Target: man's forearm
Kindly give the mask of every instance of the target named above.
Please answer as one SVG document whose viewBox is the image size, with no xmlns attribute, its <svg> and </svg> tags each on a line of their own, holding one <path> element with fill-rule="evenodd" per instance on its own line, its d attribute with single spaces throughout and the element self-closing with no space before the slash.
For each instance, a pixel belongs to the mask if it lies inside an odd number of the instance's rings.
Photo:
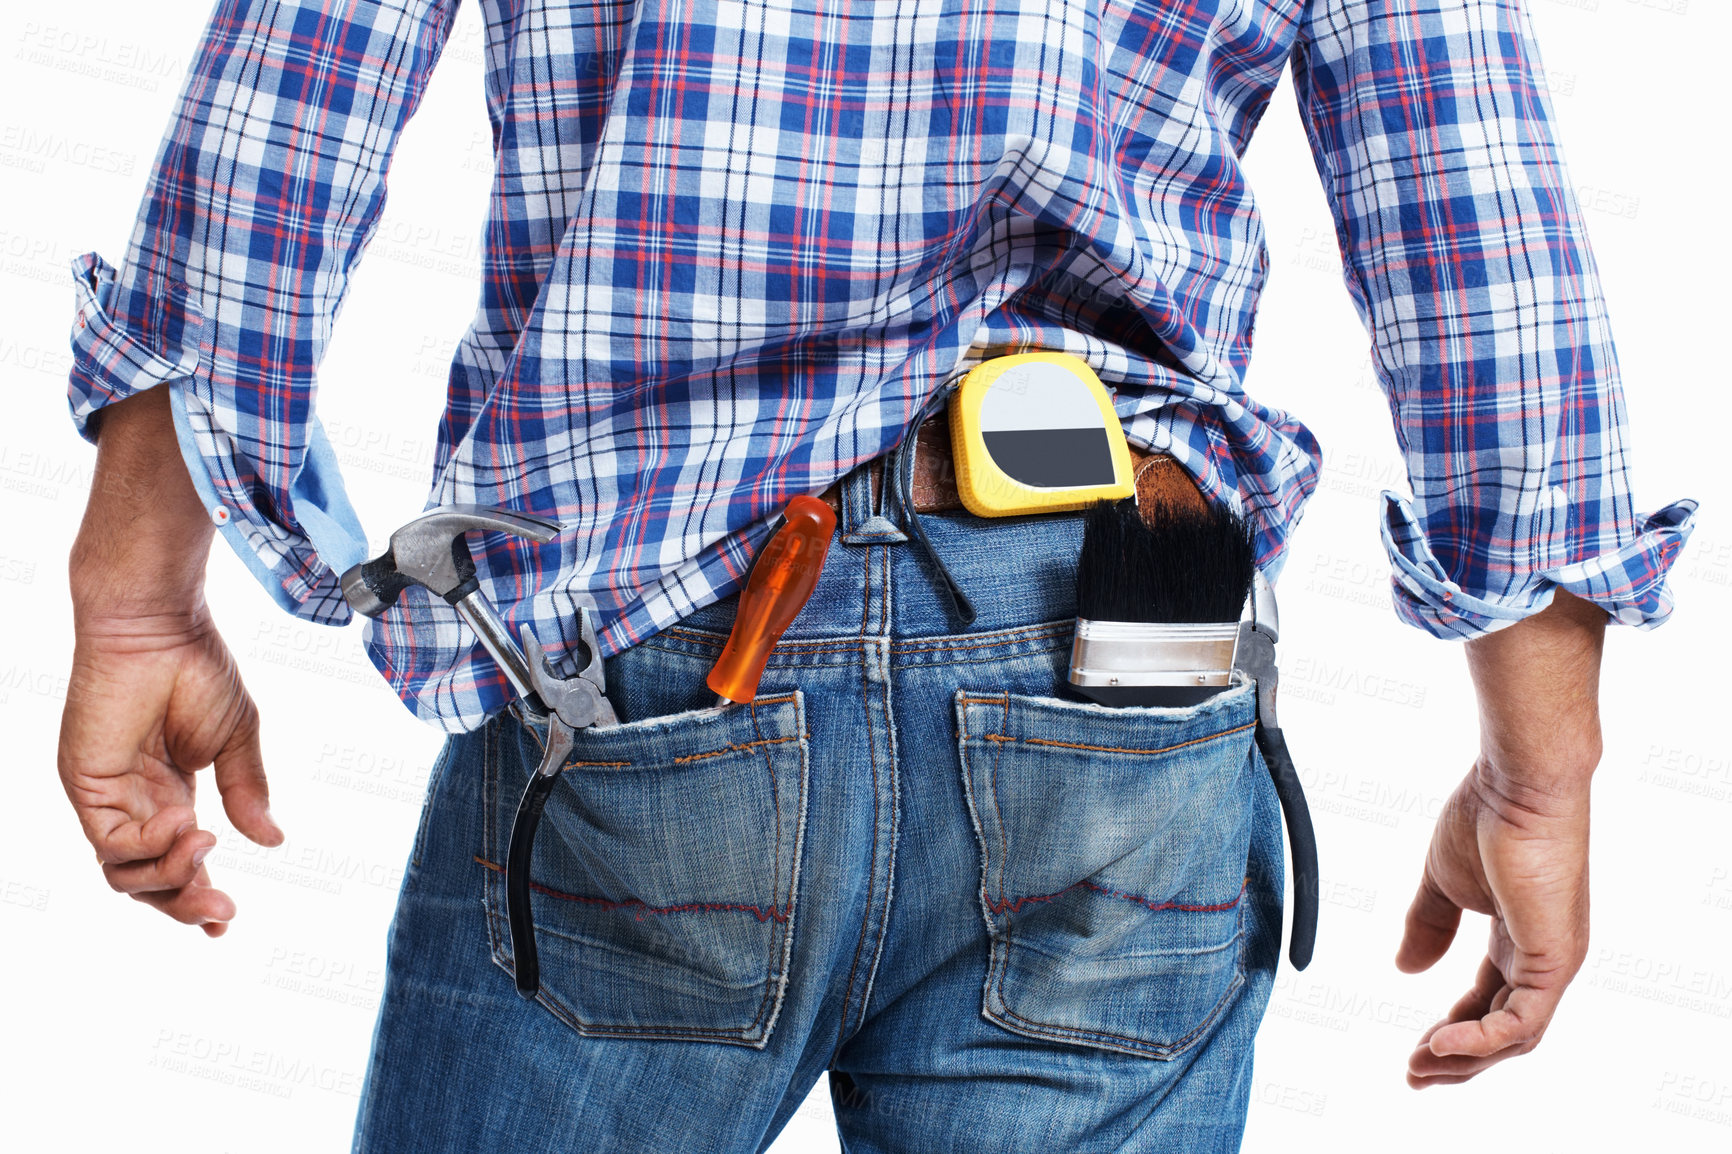
<svg viewBox="0 0 1732 1154">
<path fill-rule="evenodd" d="M 92 491 L 68 564 L 75 612 L 81 624 L 90 618 L 191 613 L 202 607 L 203 578 L 214 527 L 191 482 L 177 442 L 166 385 L 110 405 L 102 412 Z"/>
<path fill-rule="evenodd" d="M 1511 627 L 1468 643 L 1468 663 L 1479 701 L 1482 772 L 1490 771 L 1493 785 L 1508 785 L 1513 800 L 1526 807 L 1542 805 L 1547 797 L 1584 789 L 1601 755 L 1598 697 L 1599 670 L 1607 615 L 1595 605 L 1559 589 L 1549 608 Z"/>
</svg>

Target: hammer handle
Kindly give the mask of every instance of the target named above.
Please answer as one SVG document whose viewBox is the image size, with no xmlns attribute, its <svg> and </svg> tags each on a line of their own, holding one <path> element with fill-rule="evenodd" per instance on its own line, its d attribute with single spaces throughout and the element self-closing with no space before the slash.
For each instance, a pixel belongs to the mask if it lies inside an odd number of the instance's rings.
<svg viewBox="0 0 1732 1154">
<path fill-rule="evenodd" d="M 517 641 L 478 588 L 452 604 L 459 615 L 475 632 L 486 650 L 501 668 L 519 695 L 533 706 L 538 706 L 540 700 L 535 690 L 527 660 Z"/>
</svg>

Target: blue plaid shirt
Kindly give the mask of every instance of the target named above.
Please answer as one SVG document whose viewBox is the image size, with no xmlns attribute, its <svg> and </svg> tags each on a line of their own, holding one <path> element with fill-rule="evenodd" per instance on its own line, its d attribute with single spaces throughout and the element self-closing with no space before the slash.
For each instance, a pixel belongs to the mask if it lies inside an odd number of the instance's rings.
<svg viewBox="0 0 1732 1154">
<path fill-rule="evenodd" d="M 612 654 L 737 587 L 777 510 L 896 445 L 925 398 L 987 356 L 1033 347 L 1075 352 L 1109 383 L 1132 441 L 1174 455 L 1210 494 L 1243 502 L 1271 573 L 1318 477 L 1320 449 L 1304 426 L 1242 390 L 1267 252 L 1240 159 L 1287 61 L 1404 453 L 1414 497 L 1386 494 L 1384 529 L 1400 616 L 1440 636 L 1472 637 L 1539 611 L 1562 586 L 1631 624 L 1652 625 L 1670 612 L 1663 576 L 1691 529 L 1691 501 L 1638 517 L 1630 502 L 1618 371 L 1592 259 L 1556 145 L 1528 25 L 1515 0 L 977 0 L 893 6 L 873 1 L 698 0 L 656 7 L 617 0 L 480 0 L 488 32 L 487 95 L 497 154 L 476 318 L 456 349 L 431 480 L 431 501 L 500 504 L 566 519 L 572 529 L 547 547 L 491 538 L 477 553 L 488 593 L 511 619 L 572 647 L 578 605 L 597 605 Z M 319 623 L 349 618 L 335 578 L 367 548 L 314 408 L 314 378 L 351 276 L 380 217 L 390 156 L 448 37 L 457 0 L 220 0 L 179 102 L 122 267 L 80 258 L 70 405 L 81 427 L 105 403 L 166 383 L 191 474 L 225 536 L 285 609 Z M 508 699 L 508 685 L 443 602 L 413 593 L 367 633 L 371 657 L 415 713 L 452 731 L 473 728 Z"/>
</svg>

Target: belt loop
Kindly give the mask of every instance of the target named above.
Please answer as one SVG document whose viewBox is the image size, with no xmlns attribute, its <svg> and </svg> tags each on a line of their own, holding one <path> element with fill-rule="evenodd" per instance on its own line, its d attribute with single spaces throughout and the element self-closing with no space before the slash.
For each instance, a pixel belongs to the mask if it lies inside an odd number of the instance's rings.
<svg viewBox="0 0 1732 1154">
<path fill-rule="evenodd" d="M 866 464 L 860 464 L 843 477 L 840 487 L 839 516 L 841 534 L 845 540 L 873 516 L 871 487 L 869 472 Z"/>
<path fill-rule="evenodd" d="M 895 524 L 876 510 L 874 497 L 883 468 L 876 460 L 858 465 L 844 477 L 840 485 L 839 518 L 840 539 L 847 544 L 884 544 L 905 542 L 908 538 Z"/>
</svg>

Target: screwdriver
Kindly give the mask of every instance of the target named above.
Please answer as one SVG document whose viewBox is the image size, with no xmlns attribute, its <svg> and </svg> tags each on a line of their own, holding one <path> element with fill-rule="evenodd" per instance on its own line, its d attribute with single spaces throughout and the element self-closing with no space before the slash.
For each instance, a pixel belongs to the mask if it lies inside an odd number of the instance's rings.
<svg viewBox="0 0 1732 1154">
<path fill-rule="evenodd" d="M 718 707 L 732 702 L 746 704 L 753 702 L 771 650 L 807 602 L 822 569 L 836 521 L 835 513 L 820 499 L 807 495 L 793 497 L 782 516 L 782 523 L 753 564 L 748 582 L 740 597 L 734 627 L 716 663 L 706 679 L 707 686 L 718 694 Z"/>
</svg>

